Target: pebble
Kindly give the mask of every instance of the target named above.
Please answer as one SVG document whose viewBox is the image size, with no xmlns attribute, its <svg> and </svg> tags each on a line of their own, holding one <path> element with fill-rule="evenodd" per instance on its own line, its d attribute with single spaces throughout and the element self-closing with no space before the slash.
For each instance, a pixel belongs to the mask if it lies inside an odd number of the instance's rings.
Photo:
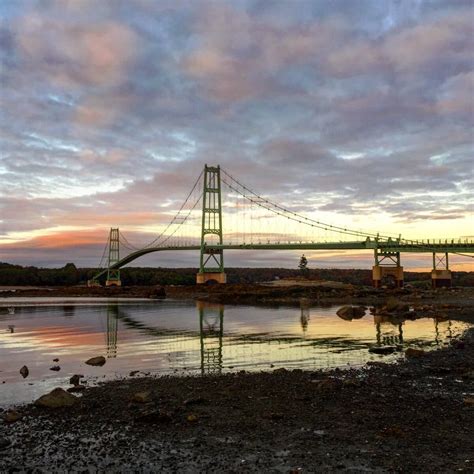
<svg viewBox="0 0 474 474">
<path fill-rule="evenodd" d="M 0 450 L 6 449 L 7 448 L 11 445 L 11 441 L 7 438 L 3 437 L 0 437 Z"/>
</svg>

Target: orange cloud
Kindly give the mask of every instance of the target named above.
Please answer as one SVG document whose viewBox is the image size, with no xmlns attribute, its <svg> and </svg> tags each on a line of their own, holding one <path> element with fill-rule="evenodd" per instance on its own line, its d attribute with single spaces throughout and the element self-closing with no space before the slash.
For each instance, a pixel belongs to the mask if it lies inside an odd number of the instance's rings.
<svg viewBox="0 0 474 474">
<path fill-rule="evenodd" d="M 107 235 L 102 228 L 95 230 L 58 232 L 35 237 L 19 242 L 1 245 L 0 248 L 13 248 L 17 249 L 24 248 L 36 248 L 41 249 L 64 248 L 88 245 L 104 244 L 107 238 Z"/>
</svg>

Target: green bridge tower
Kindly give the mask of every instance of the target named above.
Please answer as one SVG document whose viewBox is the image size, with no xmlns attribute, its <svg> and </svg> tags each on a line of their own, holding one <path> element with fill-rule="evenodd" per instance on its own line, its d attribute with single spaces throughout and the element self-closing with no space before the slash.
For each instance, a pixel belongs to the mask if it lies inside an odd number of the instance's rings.
<svg viewBox="0 0 474 474">
<path fill-rule="evenodd" d="M 226 275 L 224 271 L 223 249 L 208 248 L 207 244 L 223 244 L 221 190 L 220 167 L 213 167 L 206 164 L 204 169 L 203 186 L 203 196 L 201 240 L 200 253 L 200 266 L 196 281 L 197 284 L 202 284 L 210 282 L 215 283 L 226 283 Z"/>
<path fill-rule="evenodd" d="M 118 268 L 115 269 L 110 267 L 120 261 L 120 255 L 119 228 L 111 228 L 110 231 L 109 241 L 108 266 L 107 275 L 106 286 L 121 286 L 120 273 L 120 269 Z"/>
</svg>

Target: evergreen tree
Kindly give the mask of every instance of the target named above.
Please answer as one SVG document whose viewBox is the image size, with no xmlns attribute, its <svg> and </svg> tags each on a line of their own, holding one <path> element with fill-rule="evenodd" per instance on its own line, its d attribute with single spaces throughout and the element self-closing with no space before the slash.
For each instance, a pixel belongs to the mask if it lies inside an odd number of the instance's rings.
<svg viewBox="0 0 474 474">
<path fill-rule="evenodd" d="M 300 259 L 299 265 L 298 266 L 300 270 L 302 275 L 307 275 L 307 274 L 309 270 L 307 267 L 308 263 L 308 261 L 304 254 L 303 254 Z"/>
</svg>

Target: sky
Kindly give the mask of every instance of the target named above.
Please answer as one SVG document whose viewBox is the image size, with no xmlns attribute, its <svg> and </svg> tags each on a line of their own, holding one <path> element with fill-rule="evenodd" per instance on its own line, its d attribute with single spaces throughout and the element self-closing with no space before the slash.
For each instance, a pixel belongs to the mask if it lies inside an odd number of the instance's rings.
<svg viewBox="0 0 474 474">
<path fill-rule="evenodd" d="M 205 164 L 218 164 L 263 196 L 330 223 L 416 238 L 474 238 L 473 120 L 474 116 L 474 1 L 373 0 L 293 1 L 244 0 L 224 1 L 81 0 L 1 0 L 0 11 L 0 261 L 41 266 L 61 266 L 70 261 L 81 267 L 97 265 L 110 227 L 120 227 L 130 241 L 151 241 L 181 204 Z M 232 252 L 226 260 L 229 266 L 298 266 L 295 252 Z M 309 252 L 310 266 L 369 267 L 373 262 L 369 253 Z M 145 266 L 197 266 L 198 256 L 192 253 L 152 254 L 133 263 Z M 423 256 L 405 257 L 406 268 L 421 269 L 430 267 Z M 452 259 L 457 269 L 473 269 L 471 259 Z M 280 223 L 279 231 L 284 234 L 286 223 Z"/>
</svg>

